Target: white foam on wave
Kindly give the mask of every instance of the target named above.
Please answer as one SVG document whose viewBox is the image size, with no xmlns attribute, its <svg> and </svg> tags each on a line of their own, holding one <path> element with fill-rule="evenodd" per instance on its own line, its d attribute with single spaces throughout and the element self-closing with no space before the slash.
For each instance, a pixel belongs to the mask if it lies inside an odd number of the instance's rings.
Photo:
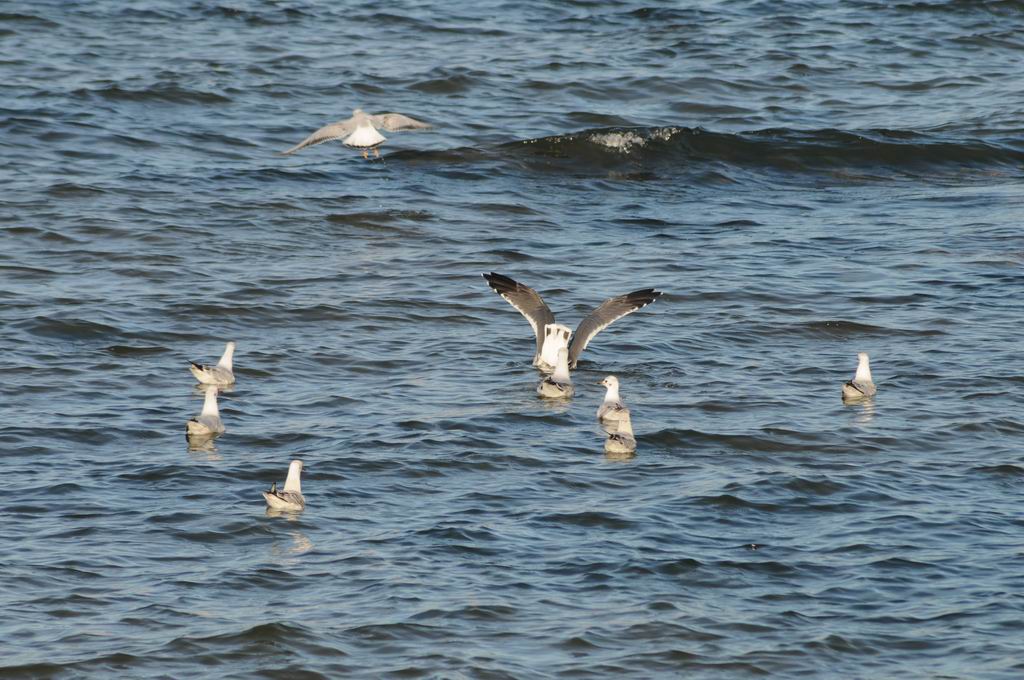
<svg viewBox="0 0 1024 680">
<path fill-rule="evenodd" d="M 590 136 L 589 141 L 626 154 L 634 148 L 642 148 L 652 141 L 669 141 L 680 129 L 671 127 L 648 129 L 644 134 L 629 130 L 618 132 L 595 133 Z"/>
</svg>

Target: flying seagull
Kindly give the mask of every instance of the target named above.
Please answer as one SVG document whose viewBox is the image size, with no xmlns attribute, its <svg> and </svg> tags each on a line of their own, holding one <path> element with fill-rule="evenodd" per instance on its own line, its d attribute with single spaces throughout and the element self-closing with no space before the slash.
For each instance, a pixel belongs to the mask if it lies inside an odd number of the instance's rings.
<svg viewBox="0 0 1024 680">
<path fill-rule="evenodd" d="M 216 365 L 203 365 L 191 361 L 190 370 L 194 376 L 200 383 L 210 385 L 229 385 L 235 382 L 232 364 L 234 351 L 236 346 L 236 342 L 228 342 L 222 356 Z"/>
<path fill-rule="evenodd" d="M 296 459 L 291 462 L 283 490 L 279 491 L 275 481 L 269 491 L 263 492 L 264 497 L 269 507 L 273 509 L 297 511 L 304 509 L 305 501 L 301 491 L 300 475 L 303 467 L 303 461 Z"/>
<path fill-rule="evenodd" d="M 431 125 L 398 113 L 367 114 L 360 109 L 355 109 L 351 118 L 327 125 L 319 129 L 297 145 L 282 152 L 282 155 L 289 155 L 309 146 L 340 139 L 344 145 L 362 150 L 363 157 L 368 158 L 369 149 L 374 149 L 375 157 L 381 156 L 378 148 L 386 139 L 378 130 L 378 128 L 393 132 L 407 130 L 429 129 Z"/>
<path fill-rule="evenodd" d="M 869 362 L 869 355 L 861 351 L 858 355 L 858 366 L 854 378 L 843 385 L 842 392 L 842 396 L 844 400 L 856 400 L 866 398 L 872 396 L 876 393 L 876 388 L 873 382 Z"/>
<path fill-rule="evenodd" d="M 530 323 L 536 335 L 536 348 L 533 365 L 546 372 L 553 372 L 557 363 L 558 349 L 565 346 L 568 350 L 568 364 L 570 368 L 576 368 L 579 356 L 595 335 L 615 321 L 655 301 L 663 293 L 652 288 L 643 289 L 607 299 L 580 322 L 574 334 L 570 328 L 555 323 L 554 314 L 536 291 L 506 276 L 492 272 L 483 274 L 490 287 L 523 315 Z"/>
</svg>

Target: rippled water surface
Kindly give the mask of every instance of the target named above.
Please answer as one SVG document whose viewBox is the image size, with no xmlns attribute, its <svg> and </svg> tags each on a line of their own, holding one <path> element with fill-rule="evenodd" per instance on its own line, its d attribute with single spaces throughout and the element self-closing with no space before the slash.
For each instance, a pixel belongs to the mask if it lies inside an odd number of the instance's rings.
<svg viewBox="0 0 1024 680">
<path fill-rule="evenodd" d="M 0 637 L 4 677 L 677 677 L 1022 678 L 1024 439 L 1020 327 L 1024 304 L 1024 3 L 1017 1 L 694 2 L 659 8 L 636 2 L 337 3 L 90 1 L 0 5 L 0 188 L 0 439 L 5 477 Z M 495 270 L 535 287 L 571 326 L 605 297 L 648 286 L 666 291 L 659 301 L 603 331 L 583 355 L 570 404 L 538 401 L 530 326 L 479 277 Z M 409 114 L 435 124 L 432 131 L 389 133 L 379 161 L 334 143 L 276 154 L 356 107 Z M 235 339 L 237 385 L 220 396 L 226 433 L 208 446 L 188 446 L 182 426 L 202 406 L 187 361 L 214 360 Z M 594 416 L 606 374 L 617 374 L 639 438 L 635 459 L 608 460 Z M 290 459 L 304 459 L 305 513 L 268 517 L 260 491 L 283 479 Z M 844 405 L 838 395 L 866 350 L 880 391 L 869 403 Z"/>
</svg>

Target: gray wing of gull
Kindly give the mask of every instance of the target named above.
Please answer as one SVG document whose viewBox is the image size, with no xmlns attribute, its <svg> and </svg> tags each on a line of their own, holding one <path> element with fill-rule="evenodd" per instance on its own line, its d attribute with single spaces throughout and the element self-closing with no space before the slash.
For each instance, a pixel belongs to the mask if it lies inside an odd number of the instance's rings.
<svg viewBox="0 0 1024 680">
<path fill-rule="evenodd" d="M 543 346 L 544 326 L 555 322 L 555 317 L 547 305 L 536 291 L 510 278 L 497 273 L 493 272 L 483 274 L 490 287 L 525 317 L 529 322 L 535 333 L 537 346 L 535 351 L 539 355 Z"/>
<path fill-rule="evenodd" d="M 428 129 L 432 127 L 430 124 L 419 121 L 398 113 L 384 113 L 370 116 L 371 121 L 374 126 L 389 131 L 397 131 L 423 129 Z"/>
<path fill-rule="evenodd" d="M 280 152 L 283 155 L 288 155 L 310 146 L 337 139 L 343 139 L 353 132 L 356 126 L 352 117 L 350 119 L 330 124 L 319 129 L 313 133 L 300 143 L 284 151 Z"/>
<path fill-rule="evenodd" d="M 876 393 L 876 390 L 873 383 L 866 383 L 855 379 L 848 382 L 845 384 L 852 387 L 865 396 L 870 396 Z"/>
<path fill-rule="evenodd" d="M 620 422 L 626 421 L 630 419 L 630 411 L 623 405 L 620 404 L 605 413 L 603 417 L 599 419 L 600 426 L 609 436 L 618 432 Z"/>
<path fill-rule="evenodd" d="M 613 322 L 655 301 L 662 293 L 651 288 L 647 288 L 607 299 L 596 309 L 581 321 L 570 341 L 568 358 L 570 367 L 575 368 L 579 356 L 594 336 Z"/>
<path fill-rule="evenodd" d="M 296 504 L 304 504 L 304 499 L 302 495 L 293 491 L 278 490 L 271 494 L 284 501 Z"/>
</svg>

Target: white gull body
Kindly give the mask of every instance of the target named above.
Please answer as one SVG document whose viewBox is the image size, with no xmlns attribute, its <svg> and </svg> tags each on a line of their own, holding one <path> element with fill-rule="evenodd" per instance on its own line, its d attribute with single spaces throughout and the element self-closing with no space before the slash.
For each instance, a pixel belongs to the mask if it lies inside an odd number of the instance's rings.
<svg viewBox="0 0 1024 680">
<path fill-rule="evenodd" d="M 858 366 L 854 378 L 850 381 L 844 383 L 842 390 L 842 396 L 844 400 L 857 400 L 866 398 L 875 395 L 877 390 L 873 382 L 869 362 L 869 354 L 862 352 L 858 354 Z"/>
<path fill-rule="evenodd" d="M 579 356 L 595 335 L 617 320 L 655 301 L 662 293 L 651 288 L 638 290 L 607 299 L 581 321 L 574 334 L 567 326 L 556 324 L 554 314 L 536 291 L 506 276 L 493 272 L 483 274 L 489 286 L 527 319 L 534 331 L 536 338 L 536 349 L 532 364 L 547 373 L 554 371 L 559 348 L 568 348 L 568 368 L 576 368 Z"/>
<path fill-rule="evenodd" d="M 200 383 L 208 385 L 229 385 L 235 382 L 233 371 L 233 356 L 236 346 L 236 342 L 227 342 L 224 353 L 216 365 L 203 365 L 191 361 L 190 370 L 193 375 Z"/>
<path fill-rule="evenodd" d="M 614 434 L 610 434 L 605 442 L 604 448 L 606 453 L 611 454 L 633 454 L 636 450 L 636 442 L 631 423 L 631 419 L 627 411 L 624 418 L 620 419 L 617 424 L 617 430 Z"/>
<path fill-rule="evenodd" d="M 223 433 L 225 429 L 220 417 L 217 400 L 218 388 L 211 386 L 206 388 L 204 403 L 201 413 L 197 416 L 188 420 L 186 424 L 186 430 L 187 436 L 211 436 Z"/>
<path fill-rule="evenodd" d="M 619 396 L 619 382 L 615 376 L 608 376 L 599 383 L 607 388 L 604 400 L 597 410 L 597 418 L 603 429 L 610 434 L 617 433 L 619 422 L 630 418 L 630 413 Z"/>
<path fill-rule="evenodd" d="M 555 370 L 553 374 L 544 378 L 537 386 L 537 392 L 540 397 L 556 399 L 573 397 L 574 388 L 571 382 L 568 365 L 568 349 L 563 347 L 558 350 Z"/>
<path fill-rule="evenodd" d="M 304 509 L 305 505 L 304 497 L 301 492 L 301 484 L 300 477 L 303 466 L 303 461 L 296 459 L 291 462 L 283 490 L 277 490 L 275 481 L 270 490 L 262 493 L 268 506 L 273 509 L 282 510 L 299 511 Z"/>
<path fill-rule="evenodd" d="M 431 125 L 398 113 L 367 114 L 360 109 L 355 109 L 351 118 L 333 123 L 320 128 L 300 143 L 282 152 L 283 155 L 289 155 L 307 147 L 334 140 L 341 140 L 344 145 L 363 150 L 363 156 L 367 158 L 367 150 L 378 146 L 387 140 L 378 130 L 378 128 L 390 131 L 430 129 Z"/>
</svg>

